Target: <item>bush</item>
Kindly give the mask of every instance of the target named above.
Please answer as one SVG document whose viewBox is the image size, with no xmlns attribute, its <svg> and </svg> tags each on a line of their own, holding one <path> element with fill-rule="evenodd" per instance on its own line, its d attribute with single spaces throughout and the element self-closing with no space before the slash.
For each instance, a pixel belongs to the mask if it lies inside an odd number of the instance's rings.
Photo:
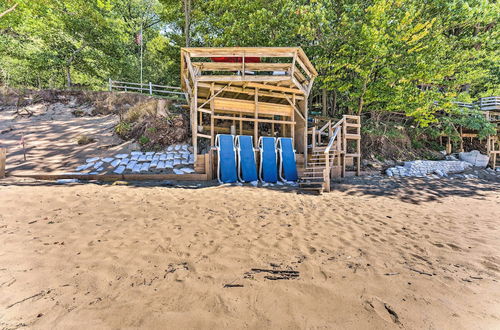
<svg viewBox="0 0 500 330">
<path fill-rule="evenodd" d="M 77 141 L 78 145 L 84 145 L 92 143 L 96 141 L 96 139 L 88 136 L 86 135 L 80 135 L 79 137 L 78 135 Z"/>
</svg>

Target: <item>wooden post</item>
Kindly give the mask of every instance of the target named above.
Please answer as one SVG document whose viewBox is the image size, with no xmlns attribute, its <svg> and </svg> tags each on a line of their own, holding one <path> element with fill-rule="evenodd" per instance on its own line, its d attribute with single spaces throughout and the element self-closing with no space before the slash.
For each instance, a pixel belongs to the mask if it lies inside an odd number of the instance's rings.
<svg viewBox="0 0 500 330">
<path fill-rule="evenodd" d="M 0 179 L 5 177 L 5 173 L 6 155 L 6 148 L 0 148 Z"/>
<path fill-rule="evenodd" d="M 254 118 L 256 119 L 258 118 L 258 97 L 259 89 L 257 88 L 255 88 L 255 93 L 254 97 L 255 105 L 254 114 Z M 257 148 L 258 146 L 258 122 L 257 120 L 254 123 L 254 147 Z"/>
<path fill-rule="evenodd" d="M 149 94 L 152 95 L 152 84 L 153 83 L 149 82 Z"/>
<path fill-rule="evenodd" d="M 113 79 L 109 78 L 109 90 L 111 93 L 112 89 L 112 80 Z"/>
<path fill-rule="evenodd" d="M 210 91 L 210 95 L 211 99 L 210 104 L 211 115 L 210 116 L 210 128 L 211 142 L 211 146 L 214 146 L 214 141 L 215 137 L 214 126 L 215 105 L 213 95 L 214 97 L 214 84 L 216 84 L 212 82 Z"/>
<path fill-rule="evenodd" d="M 197 81 L 194 81 L 193 92 L 192 105 L 193 109 L 192 114 L 192 132 L 193 152 L 194 156 L 195 154 L 195 160 L 198 153 L 197 143 L 198 125 L 197 121 L 198 103 L 198 85 Z"/>
<path fill-rule="evenodd" d="M 324 189 L 326 192 L 330 192 L 330 167 L 329 152 L 326 152 L 325 155 L 325 168 L 323 174 L 324 178 Z"/>
<path fill-rule="evenodd" d="M 452 152 L 452 148 L 450 136 L 447 136 L 446 152 L 447 154 L 451 154 Z"/>
<path fill-rule="evenodd" d="M 243 120 L 241 119 L 242 117 L 242 113 L 240 113 L 240 120 L 239 124 L 240 130 L 240 135 L 243 135 Z"/>
<path fill-rule="evenodd" d="M 464 152 L 463 136 L 463 129 L 461 125 L 460 127 L 460 152 Z"/>
<path fill-rule="evenodd" d="M 291 123 L 291 129 L 292 145 L 295 150 L 295 111 L 293 110 L 292 109 L 291 116 L 291 121 L 294 122 L 292 125 Z M 294 105 L 295 107 L 296 105 L 296 104 L 295 100 L 296 98 L 294 93 L 292 97 L 292 101 Z"/>
</svg>

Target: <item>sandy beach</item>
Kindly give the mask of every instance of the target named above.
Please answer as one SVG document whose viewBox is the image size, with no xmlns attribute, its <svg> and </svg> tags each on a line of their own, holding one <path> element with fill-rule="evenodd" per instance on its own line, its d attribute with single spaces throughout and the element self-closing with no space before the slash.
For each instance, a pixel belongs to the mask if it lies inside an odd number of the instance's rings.
<svg viewBox="0 0 500 330">
<path fill-rule="evenodd" d="M 470 180 L 456 181 L 395 180 L 361 181 L 334 186 L 332 193 L 316 196 L 298 194 L 294 191 L 248 187 L 183 187 L 94 184 L 57 185 L 39 181 L 7 179 L 0 182 L 0 328 L 67 329 L 201 329 L 469 329 L 499 329 L 500 324 L 500 195 L 497 184 Z"/>
</svg>

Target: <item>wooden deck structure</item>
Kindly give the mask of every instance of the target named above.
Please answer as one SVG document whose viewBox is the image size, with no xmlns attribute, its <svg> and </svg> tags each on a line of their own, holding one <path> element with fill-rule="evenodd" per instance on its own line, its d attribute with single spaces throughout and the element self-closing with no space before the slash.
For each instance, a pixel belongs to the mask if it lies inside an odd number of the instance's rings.
<svg viewBox="0 0 500 330">
<path fill-rule="evenodd" d="M 486 152 L 490 159 L 490 165 L 492 168 L 499 167 L 500 155 L 500 97 L 496 96 L 488 97 L 481 98 L 477 101 L 472 103 L 456 102 L 458 106 L 470 109 L 476 108 L 496 127 L 496 134 L 491 135 L 486 138 Z M 460 152 L 464 151 L 464 139 L 473 139 L 478 137 L 477 131 L 468 131 L 460 127 L 460 143 L 459 150 Z M 453 151 L 453 147 L 451 140 L 448 136 L 442 136 L 441 140 L 446 139 L 446 153 L 451 154 Z"/>
<path fill-rule="evenodd" d="M 312 87 L 317 72 L 303 51 L 300 47 L 232 47 L 228 48 L 181 48 L 181 80 L 182 88 L 188 95 L 192 133 L 192 142 L 195 154 L 208 152 L 206 148 L 214 146 L 215 136 L 220 133 L 252 135 L 256 147 L 260 136 L 293 137 L 297 152 L 307 154 L 307 99 Z"/>
</svg>

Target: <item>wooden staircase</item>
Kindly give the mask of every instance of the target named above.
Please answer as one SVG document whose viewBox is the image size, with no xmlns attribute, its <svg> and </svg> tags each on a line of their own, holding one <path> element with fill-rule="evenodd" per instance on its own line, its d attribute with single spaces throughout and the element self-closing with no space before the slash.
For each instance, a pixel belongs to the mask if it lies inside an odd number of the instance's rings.
<svg viewBox="0 0 500 330">
<path fill-rule="evenodd" d="M 359 176 L 361 155 L 360 144 L 361 139 L 360 130 L 360 117 L 345 115 L 341 120 L 334 124 L 330 121 L 318 130 L 314 126 L 309 132 L 312 136 L 312 143 L 304 171 L 299 182 L 300 190 L 306 192 L 314 192 L 321 193 L 330 191 L 330 182 L 332 177 L 337 176 L 345 177 L 346 168 L 346 158 L 351 158 L 355 167 L 355 174 Z"/>
</svg>

